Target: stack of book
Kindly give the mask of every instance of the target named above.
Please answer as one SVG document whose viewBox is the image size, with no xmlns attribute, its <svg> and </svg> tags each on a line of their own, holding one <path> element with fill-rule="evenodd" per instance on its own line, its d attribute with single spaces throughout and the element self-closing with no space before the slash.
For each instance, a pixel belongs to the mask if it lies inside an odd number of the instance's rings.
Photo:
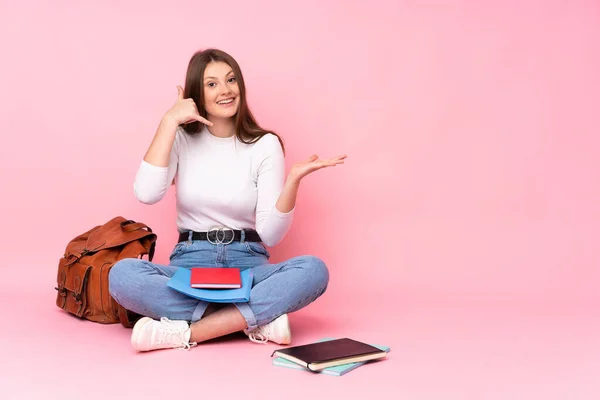
<svg viewBox="0 0 600 400">
<path fill-rule="evenodd" d="M 167 282 L 167 286 L 176 291 L 201 300 L 220 303 L 249 302 L 253 279 L 253 269 L 205 267 L 198 267 L 186 268 L 180 267 L 175 273 Z"/>
<path fill-rule="evenodd" d="M 277 350 L 272 355 L 272 364 L 277 366 L 290 368 L 335 376 L 341 376 L 359 367 L 372 360 L 379 360 L 385 358 L 390 350 L 390 346 L 374 345 L 370 345 L 362 342 L 347 338 L 338 339 L 330 338 L 325 338 L 317 342 L 299 346 L 289 347 Z"/>
</svg>

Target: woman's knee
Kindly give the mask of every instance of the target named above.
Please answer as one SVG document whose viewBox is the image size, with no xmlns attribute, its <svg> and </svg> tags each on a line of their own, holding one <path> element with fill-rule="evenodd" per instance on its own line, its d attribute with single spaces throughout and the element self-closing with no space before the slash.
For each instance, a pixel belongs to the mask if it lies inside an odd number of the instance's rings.
<svg viewBox="0 0 600 400">
<path fill-rule="evenodd" d="M 305 263 L 305 269 L 308 274 L 316 285 L 324 289 L 327 287 L 329 280 L 329 272 L 327 266 L 323 260 L 315 256 L 302 256 L 303 260 Z"/>
<path fill-rule="evenodd" d="M 110 270 L 108 278 L 109 288 L 109 292 L 112 295 L 121 293 L 130 286 L 128 283 L 133 275 L 137 265 L 141 260 L 132 258 L 128 258 L 117 261 Z"/>
</svg>

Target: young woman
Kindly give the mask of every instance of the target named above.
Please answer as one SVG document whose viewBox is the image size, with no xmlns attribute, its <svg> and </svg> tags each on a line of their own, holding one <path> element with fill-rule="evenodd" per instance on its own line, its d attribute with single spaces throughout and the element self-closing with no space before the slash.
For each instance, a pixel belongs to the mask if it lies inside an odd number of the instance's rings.
<svg viewBox="0 0 600 400">
<path fill-rule="evenodd" d="M 344 163 L 345 155 L 330 159 L 320 159 L 315 155 L 293 166 L 286 179 L 283 143 L 279 136 L 260 127 L 255 120 L 247 104 L 243 76 L 238 63 L 228 54 L 215 48 L 195 53 L 189 62 L 184 90 L 178 86 L 178 100 L 164 115 L 135 177 L 134 192 L 139 201 L 150 205 L 162 199 L 172 183 L 176 186 L 178 242 L 171 253 L 169 265 L 161 265 L 138 259 L 124 259 L 114 265 L 110 272 L 109 287 L 111 295 L 124 307 L 145 316 L 136 323 L 132 332 L 131 343 L 136 350 L 143 351 L 167 348 L 189 348 L 207 340 L 242 330 L 254 342 L 272 341 L 281 344 L 290 344 L 291 333 L 287 314 L 305 307 L 324 293 L 328 283 L 328 270 L 323 261 L 313 256 L 299 256 L 277 264 L 270 264 L 267 247 L 274 246 L 284 238 L 292 223 L 297 193 L 301 180 L 314 171 Z M 254 268 L 254 276 L 250 299 L 247 303 L 219 304 L 200 301 L 169 288 L 166 283 L 178 268 L 189 268 L 195 266 Z"/>
</svg>

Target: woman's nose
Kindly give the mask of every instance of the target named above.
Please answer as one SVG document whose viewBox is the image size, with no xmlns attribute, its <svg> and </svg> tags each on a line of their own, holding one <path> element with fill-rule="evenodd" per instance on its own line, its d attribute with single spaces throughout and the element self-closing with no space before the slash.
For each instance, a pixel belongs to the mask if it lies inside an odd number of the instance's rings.
<svg viewBox="0 0 600 400">
<path fill-rule="evenodd" d="M 231 94 L 232 93 L 231 88 L 230 88 L 226 85 L 224 86 L 222 86 L 221 93 L 223 95 L 227 94 Z"/>
</svg>

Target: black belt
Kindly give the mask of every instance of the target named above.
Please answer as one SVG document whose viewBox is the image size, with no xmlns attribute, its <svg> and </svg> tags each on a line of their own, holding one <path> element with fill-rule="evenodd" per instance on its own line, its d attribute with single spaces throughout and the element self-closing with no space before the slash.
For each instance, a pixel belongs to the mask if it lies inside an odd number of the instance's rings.
<svg viewBox="0 0 600 400">
<path fill-rule="evenodd" d="M 234 241 L 241 241 L 242 237 L 242 230 L 234 230 L 227 228 L 222 228 L 218 229 L 214 229 L 207 232 L 193 232 L 191 240 L 206 240 L 214 244 L 228 244 Z M 254 230 L 244 230 L 244 240 L 252 242 L 262 242 L 262 241 L 258 233 Z M 179 242 L 187 241 L 189 238 L 189 232 L 184 232 L 179 234 Z"/>
</svg>

